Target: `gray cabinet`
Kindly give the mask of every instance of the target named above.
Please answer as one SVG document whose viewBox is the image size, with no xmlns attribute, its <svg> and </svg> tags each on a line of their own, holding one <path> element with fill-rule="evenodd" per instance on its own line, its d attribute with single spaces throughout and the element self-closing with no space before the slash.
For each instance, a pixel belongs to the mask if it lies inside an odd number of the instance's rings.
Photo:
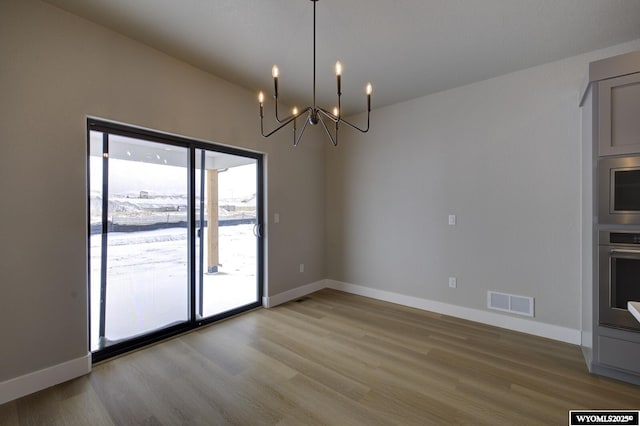
<svg viewBox="0 0 640 426">
<path fill-rule="evenodd" d="M 598 204 L 601 198 L 608 198 L 608 190 L 599 191 L 597 176 L 605 158 L 612 156 L 640 155 L 640 50 L 590 63 L 588 75 L 580 101 L 582 112 L 582 181 L 583 188 L 582 213 L 582 300 L 581 345 L 588 368 L 593 373 L 616 378 L 640 385 L 640 331 L 617 325 L 608 324 L 600 319 L 600 285 L 609 285 L 600 281 L 599 230 L 640 232 L 640 223 L 598 223 Z"/>
<path fill-rule="evenodd" d="M 640 344 L 637 342 L 601 335 L 599 338 L 599 362 L 604 365 L 620 370 L 635 374 L 640 374 Z"/>
<path fill-rule="evenodd" d="M 604 80 L 598 82 L 598 125 L 599 155 L 603 156 L 638 153 L 640 152 L 640 72 Z"/>
</svg>

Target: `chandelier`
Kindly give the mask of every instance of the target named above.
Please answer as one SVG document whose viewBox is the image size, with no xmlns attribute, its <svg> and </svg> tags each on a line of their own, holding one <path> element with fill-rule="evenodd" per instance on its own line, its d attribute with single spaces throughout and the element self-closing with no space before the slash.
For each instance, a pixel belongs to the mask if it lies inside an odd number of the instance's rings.
<svg viewBox="0 0 640 426">
<path fill-rule="evenodd" d="M 321 107 L 317 106 L 316 99 L 316 4 L 318 0 L 311 0 L 313 5 L 313 105 L 300 110 L 294 107 L 291 115 L 280 119 L 278 112 L 278 91 L 279 69 L 275 64 L 272 69 L 272 74 L 274 82 L 275 118 L 278 125 L 275 129 L 265 134 L 263 121 L 264 117 L 264 94 L 261 90 L 258 96 L 260 112 L 260 124 L 262 136 L 266 138 L 272 135 L 286 126 L 293 122 L 293 142 L 294 146 L 298 145 L 308 124 L 314 125 L 321 124 L 333 145 L 337 147 L 339 125 L 343 123 L 352 128 L 364 133 L 368 132 L 370 121 L 371 102 L 372 84 L 368 83 L 365 89 L 367 100 L 367 127 L 362 129 L 341 117 L 341 86 L 342 64 L 338 61 L 335 66 L 337 89 L 337 106 L 330 112 Z M 297 119 L 304 116 L 304 123 L 298 133 Z M 328 129 L 334 127 L 333 133 Z"/>
</svg>

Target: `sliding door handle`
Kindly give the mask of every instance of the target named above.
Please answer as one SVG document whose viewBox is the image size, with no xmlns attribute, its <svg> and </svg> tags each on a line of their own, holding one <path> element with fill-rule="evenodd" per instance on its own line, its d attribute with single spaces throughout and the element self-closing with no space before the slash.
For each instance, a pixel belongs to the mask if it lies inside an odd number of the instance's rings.
<svg viewBox="0 0 640 426">
<path fill-rule="evenodd" d="M 264 228 L 263 224 L 256 223 L 255 225 L 254 223 L 253 232 L 254 236 L 260 238 L 264 237 L 264 236 L 263 232 Z"/>
</svg>

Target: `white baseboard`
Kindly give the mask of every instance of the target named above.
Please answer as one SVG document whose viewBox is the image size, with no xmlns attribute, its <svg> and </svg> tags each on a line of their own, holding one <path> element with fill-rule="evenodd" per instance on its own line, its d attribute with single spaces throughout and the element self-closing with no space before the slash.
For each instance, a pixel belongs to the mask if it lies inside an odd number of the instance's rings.
<svg viewBox="0 0 640 426">
<path fill-rule="evenodd" d="M 497 313 L 430 300 L 343 282 L 327 279 L 308 284 L 270 297 L 263 297 L 263 304 L 264 308 L 270 308 L 325 288 L 330 288 L 354 294 L 433 312 L 512 330 L 577 345 L 581 345 L 581 330 L 549 324 L 527 319 L 515 317 L 511 315 Z"/>
<path fill-rule="evenodd" d="M 299 287 L 268 297 L 263 297 L 263 307 L 267 308 L 271 308 L 278 305 L 304 296 L 327 287 L 327 280 L 320 280 L 315 282 Z"/>
<path fill-rule="evenodd" d="M 91 355 L 89 352 L 87 355 L 59 364 L 20 376 L 15 378 L 0 382 L 0 405 L 21 397 L 64 382 L 89 373 L 91 370 Z"/>
<path fill-rule="evenodd" d="M 581 341 L 581 330 L 563 327 L 497 313 L 459 306 L 371 288 L 332 280 L 326 280 L 326 287 L 389 302 L 451 316 L 516 331 L 573 344 L 580 345 Z"/>
</svg>

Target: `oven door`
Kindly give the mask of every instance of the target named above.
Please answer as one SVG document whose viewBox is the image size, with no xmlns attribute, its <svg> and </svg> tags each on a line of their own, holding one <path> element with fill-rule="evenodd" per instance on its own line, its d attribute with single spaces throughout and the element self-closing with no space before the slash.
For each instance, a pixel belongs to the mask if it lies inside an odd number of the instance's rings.
<svg viewBox="0 0 640 426">
<path fill-rule="evenodd" d="M 600 246 L 599 251 L 599 293 L 599 321 L 601 325 L 631 329 L 640 331 L 640 323 L 627 310 L 627 301 L 640 301 L 640 247 L 634 247 Z"/>
<path fill-rule="evenodd" d="M 629 156 L 600 159 L 598 163 L 599 195 L 598 216 L 598 222 L 602 224 L 640 224 L 640 156 Z"/>
</svg>

